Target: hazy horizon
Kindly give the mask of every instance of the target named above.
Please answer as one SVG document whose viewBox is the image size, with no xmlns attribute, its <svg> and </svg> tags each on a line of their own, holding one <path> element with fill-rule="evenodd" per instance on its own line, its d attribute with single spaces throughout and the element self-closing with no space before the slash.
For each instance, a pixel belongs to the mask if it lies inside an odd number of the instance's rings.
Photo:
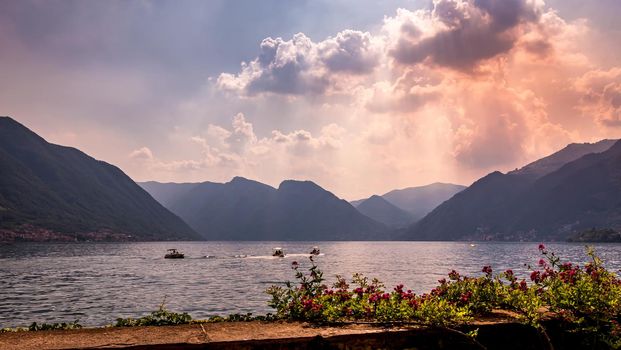
<svg viewBox="0 0 621 350">
<path fill-rule="evenodd" d="M 77 148 L 94 157 L 116 165 L 136 181 L 183 182 L 226 182 L 238 175 L 274 186 L 286 179 L 312 180 L 342 198 L 353 200 L 397 189 L 439 182 L 467 185 L 493 170 L 508 171 L 559 150 L 569 143 L 619 138 L 621 125 L 621 50 L 616 43 L 621 33 L 621 1 L 462 0 L 310 1 L 269 1 L 150 2 L 4 1 L 0 4 L 0 58 L 1 74 L 0 115 L 8 115 L 51 142 Z"/>
</svg>

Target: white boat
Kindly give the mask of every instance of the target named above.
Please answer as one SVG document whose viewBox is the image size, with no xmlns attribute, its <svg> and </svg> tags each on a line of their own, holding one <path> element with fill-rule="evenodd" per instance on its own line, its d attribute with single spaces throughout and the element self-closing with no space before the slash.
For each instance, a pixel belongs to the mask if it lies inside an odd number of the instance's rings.
<svg viewBox="0 0 621 350">
<path fill-rule="evenodd" d="M 168 259 L 182 259 L 184 258 L 184 254 L 179 252 L 175 249 L 170 249 L 166 250 L 169 251 L 165 254 L 165 258 Z"/>
<path fill-rule="evenodd" d="M 275 247 L 273 250 L 272 256 L 275 257 L 281 257 L 281 258 L 285 257 L 285 254 L 283 249 L 279 247 Z"/>
</svg>

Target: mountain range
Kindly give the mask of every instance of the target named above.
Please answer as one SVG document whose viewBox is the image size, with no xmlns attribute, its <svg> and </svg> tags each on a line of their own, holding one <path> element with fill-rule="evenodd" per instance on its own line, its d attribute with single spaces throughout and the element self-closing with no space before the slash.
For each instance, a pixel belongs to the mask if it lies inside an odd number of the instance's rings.
<svg viewBox="0 0 621 350">
<path fill-rule="evenodd" d="M 0 240 L 35 240 L 100 239 L 121 240 L 135 239 L 146 240 L 181 240 L 196 239 L 200 237 L 184 222 L 161 205 L 117 167 L 95 159 L 76 149 L 52 144 L 9 117 L 0 117 Z"/>
<path fill-rule="evenodd" d="M 494 172 L 480 179 L 439 206 L 417 223 L 409 227 L 401 237 L 405 239 L 426 240 L 486 239 L 504 240 L 565 239 L 570 233 L 594 227 L 621 228 L 621 141 L 603 140 L 596 143 L 571 144 L 560 151 L 508 173 Z"/>
<path fill-rule="evenodd" d="M 445 183 L 434 183 L 429 185 L 393 190 L 380 196 L 376 195 L 368 198 L 354 201 L 351 202 L 359 211 L 368 216 L 393 228 L 397 228 L 406 226 L 422 218 L 443 202 L 462 190 L 466 188 L 465 186 Z"/>
<path fill-rule="evenodd" d="M 95 159 L 76 149 L 50 143 L 11 118 L 0 116 L 0 240 L 359 240 L 564 240 L 582 231 L 621 230 L 621 141 L 605 140 L 595 143 L 570 144 L 562 150 L 508 173 L 492 172 L 467 187 L 440 183 L 392 191 L 349 203 L 310 181 L 285 180 L 277 188 L 238 176 L 226 183 L 169 183 L 147 182 L 137 184 L 115 166 Z"/>
<path fill-rule="evenodd" d="M 348 202 L 337 197 L 311 181 L 284 180 L 277 189 L 262 183 L 236 176 L 230 182 L 224 183 L 205 182 L 196 184 L 183 184 L 148 182 L 140 184 L 165 206 L 182 218 L 205 239 L 212 240 L 385 240 L 390 238 L 386 226 L 360 213 Z"/>
</svg>

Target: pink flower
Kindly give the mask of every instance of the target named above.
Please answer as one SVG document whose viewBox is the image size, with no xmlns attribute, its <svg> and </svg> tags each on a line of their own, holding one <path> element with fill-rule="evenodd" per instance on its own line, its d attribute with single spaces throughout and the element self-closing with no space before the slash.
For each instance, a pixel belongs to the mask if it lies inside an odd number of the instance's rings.
<svg viewBox="0 0 621 350">
<path fill-rule="evenodd" d="M 486 274 L 490 275 L 492 274 L 492 270 L 491 266 L 485 266 L 482 268 L 482 272 Z"/>
<path fill-rule="evenodd" d="M 546 248 L 544 244 L 539 244 L 538 249 L 543 252 Z"/>
</svg>

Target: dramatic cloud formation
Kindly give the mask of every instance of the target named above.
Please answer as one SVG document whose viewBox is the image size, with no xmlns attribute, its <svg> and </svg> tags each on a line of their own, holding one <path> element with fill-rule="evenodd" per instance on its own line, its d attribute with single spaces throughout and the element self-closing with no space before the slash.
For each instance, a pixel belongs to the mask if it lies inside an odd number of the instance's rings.
<svg viewBox="0 0 621 350">
<path fill-rule="evenodd" d="M 471 70 L 481 61 L 510 51 L 522 34 L 539 21 L 542 10 L 542 4 L 535 1 L 517 0 L 482 0 L 470 1 L 448 0 L 435 0 L 432 12 L 417 12 L 401 11 L 395 19 L 400 25 L 401 34 L 390 54 L 400 63 L 405 64 L 419 63 L 428 60 L 429 64 L 464 70 Z"/>
<path fill-rule="evenodd" d="M 594 70 L 587 54 L 575 46 L 590 34 L 584 21 L 567 22 L 540 0 L 434 0 L 432 8 L 415 10 L 398 9 L 394 17 L 386 17 L 380 29 L 373 34 L 345 31 L 316 44 L 301 33 L 288 40 L 267 38 L 261 45 L 261 55 L 249 63 L 243 63 L 240 74 L 220 74 L 217 87 L 249 96 L 265 93 L 306 98 L 311 94 L 316 102 L 321 95 L 328 106 L 325 112 L 333 114 L 337 104 L 346 104 L 355 116 L 355 125 L 344 123 L 343 128 L 357 130 L 345 142 L 348 154 L 360 163 L 366 157 L 356 153 L 357 148 L 372 153 L 380 143 L 383 148 L 378 155 L 394 161 L 388 168 L 403 168 L 405 162 L 417 162 L 435 170 L 434 162 L 418 154 L 413 157 L 393 146 L 425 149 L 431 140 L 414 138 L 422 134 L 440 135 L 443 142 L 434 149 L 436 162 L 449 162 L 458 168 L 481 173 L 498 169 L 510 169 L 563 147 L 567 142 L 597 139 L 592 130 L 578 128 L 564 121 L 561 111 L 566 111 L 568 103 L 573 103 L 573 113 L 598 122 L 604 129 L 619 124 L 619 70 Z M 339 65 L 330 65 L 331 57 L 326 52 L 341 52 Z M 393 155 L 388 158 L 382 153 L 390 149 Z M 422 169 L 413 170 L 420 178 Z"/>
<path fill-rule="evenodd" d="M 188 1 L 173 8 L 157 2 L 115 3 L 42 3 L 10 0 L 0 5 L 0 61 L 1 69 L 0 102 L 19 121 L 22 114 L 29 125 L 53 141 L 77 147 L 120 166 L 137 180 L 184 181 L 227 181 L 237 174 L 276 185 L 285 178 L 311 179 L 349 200 L 397 188 L 439 181 L 467 184 L 493 170 L 509 171 L 570 144 L 621 136 L 621 48 L 616 44 L 621 28 L 615 21 L 621 14 L 621 6 L 613 0 L 584 3 L 571 0 L 393 0 L 378 2 L 363 0 L 352 4 L 330 1 L 299 2 L 230 0 Z"/>
<path fill-rule="evenodd" d="M 259 56 L 254 60 L 248 63 L 242 63 L 242 69 L 240 73 L 235 75 L 226 73 L 219 75 L 218 84 L 221 88 L 243 94 L 253 95 L 265 92 L 296 95 L 324 93 L 329 86 L 342 74 L 358 75 L 371 72 L 379 62 L 379 54 L 370 34 L 351 30 L 347 30 L 316 44 L 302 33 L 295 34 L 291 40 L 285 41 L 280 38 L 266 38 L 261 43 Z"/>
</svg>

